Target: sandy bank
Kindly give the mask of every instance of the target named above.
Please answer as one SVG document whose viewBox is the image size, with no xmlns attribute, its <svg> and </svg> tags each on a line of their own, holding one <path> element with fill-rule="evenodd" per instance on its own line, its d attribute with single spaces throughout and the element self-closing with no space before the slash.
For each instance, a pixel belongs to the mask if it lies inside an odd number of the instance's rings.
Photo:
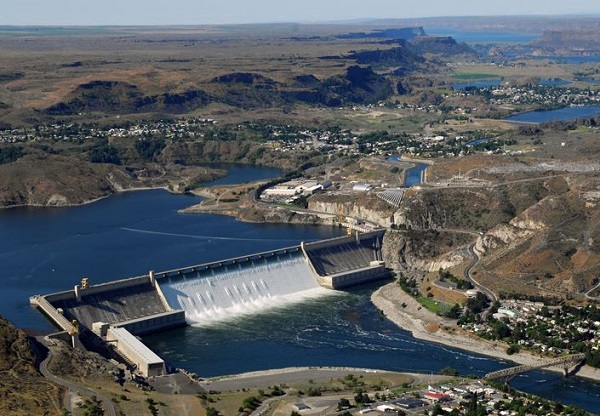
<svg viewBox="0 0 600 416">
<path fill-rule="evenodd" d="M 426 310 L 413 298 L 407 294 L 395 283 L 391 283 L 382 287 L 372 294 L 371 299 L 375 306 L 384 312 L 387 318 L 403 329 L 410 331 L 415 338 L 437 343 L 515 363 L 529 365 L 540 363 L 542 358 L 523 352 L 509 356 L 506 352 L 507 345 L 478 338 L 456 326 L 455 322 L 438 316 Z M 576 375 L 600 381 L 600 370 L 589 366 L 583 366 Z"/>
<path fill-rule="evenodd" d="M 408 382 L 416 385 L 427 383 L 443 382 L 455 378 L 447 376 L 412 373 L 397 372 L 382 370 L 361 368 L 343 367 L 292 367 L 288 368 L 276 369 L 245 373 L 234 375 L 221 377 L 217 377 L 202 381 L 200 385 L 206 389 L 210 389 L 222 391 L 234 391 L 243 388 L 262 388 L 283 383 L 305 383 L 309 380 L 324 382 L 343 377 L 349 374 L 358 375 L 378 375 L 384 377 L 388 375 L 393 375 L 406 378 L 401 382 Z"/>
</svg>

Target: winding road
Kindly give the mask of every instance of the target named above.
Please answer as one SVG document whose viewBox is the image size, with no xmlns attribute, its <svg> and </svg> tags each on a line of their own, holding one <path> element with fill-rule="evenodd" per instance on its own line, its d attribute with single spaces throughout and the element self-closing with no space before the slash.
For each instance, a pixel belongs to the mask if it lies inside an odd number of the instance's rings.
<svg viewBox="0 0 600 416">
<path fill-rule="evenodd" d="M 476 281 L 472 276 L 471 271 L 476 264 L 479 260 L 479 256 L 477 254 L 474 249 L 475 243 L 471 243 L 467 248 L 468 251 L 472 258 L 471 262 L 467 266 L 464 271 L 465 276 L 475 287 L 486 295 L 490 299 L 491 303 L 489 308 L 484 311 L 482 315 L 482 319 L 485 320 L 489 314 L 493 305 L 497 300 L 497 298 L 493 292 L 489 289 L 483 286 Z"/>
<path fill-rule="evenodd" d="M 72 392 L 85 395 L 96 396 L 101 402 L 105 414 L 109 416 L 116 416 L 117 414 L 114 405 L 112 401 L 100 395 L 95 391 L 91 389 L 64 379 L 52 374 L 48 369 L 48 365 L 52 358 L 52 347 L 45 342 L 42 343 L 48 347 L 48 355 L 40 364 L 39 370 L 43 376 L 52 382 L 68 389 Z M 67 404 L 67 410 L 71 410 Z"/>
</svg>

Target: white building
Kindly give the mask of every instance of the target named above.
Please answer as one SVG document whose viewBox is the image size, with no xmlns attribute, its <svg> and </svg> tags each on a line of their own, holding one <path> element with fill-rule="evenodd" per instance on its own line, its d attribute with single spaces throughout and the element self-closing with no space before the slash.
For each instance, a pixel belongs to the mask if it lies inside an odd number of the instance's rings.
<svg viewBox="0 0 600 416">
<path fill-rule="evenodd" d="M 145 377 L 162 375 L 166 373 L 165 364 L 163 360 L 149 348 L 124 328 L 118 327 L 110 327 L 107 332 L 106 341 L 116 343 L 116 350 L 132 364 L 136 366 L 136 370 Z"/>
<path fill-rule="evenodd" d="M 371 185 L 362 183 L 356 183 L 353 187 L 353 191 L 356 192 L 367 192 L 372 190 L 373 188 Z"/>
<path fill-rule="evenodd" d="M 318 181 L 310 180 L 292 180 L 290 181 L 276 185 L 267 189 L 262 192 L 261 198 L 282 197 L 289 197 L 302 194 L 310 195 L 323 188 L 323 187 Z"/>
</svg>

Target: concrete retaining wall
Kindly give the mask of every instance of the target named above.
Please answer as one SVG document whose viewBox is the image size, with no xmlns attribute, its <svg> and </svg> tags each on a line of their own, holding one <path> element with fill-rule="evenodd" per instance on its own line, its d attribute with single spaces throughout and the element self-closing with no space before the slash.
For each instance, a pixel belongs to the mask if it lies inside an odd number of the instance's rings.
<svg viewBox="0 0 600 416">
<path fill-rule="evenodd" d="M 385 230 L 378 230 L 365 233 L 358 233 L 358 236 L 355 234 L 345 237 L 339 237 L 331 239 L 323 240 L 304 244 L 304 249 L 307 251 L 314 250 L 329 246 L 336 245 L 344 244 L 356 241 L 357 239 L 362 240 L 372 238 L 378 236 L 383 237 Z"/>
<path fill-rule="evenodd" d="M 147 334 L 153 332 L 157 332 L 171 328 L 178 327 L 186 325 L 184 310 L 175 310 L 172 311 L 147 317 L 118 323 L 119 324 L 114 324 L 114 327 L 121 327 L 126 329 L 131 333 L 135 335 Z"/>
<path fill-rule="evenodd" d="M 388 277 L 390 275 L 384 264 L 373 266 L 348 272 L 341 273 L 327 276 L 319 276 L 318 279 L 319 283 L 323 286 L 332 289 L 340 289 L 374 281 Z"/>
<path fill-rule="evenodd" d="M 51 303 L 47 300 L 45 296 L 36 296 L 31 298 L 30 299 L 30 303 L 35 306 L 39 308 L 54 324 L 64 331 L 69 331 L 71 328 L 71 322 L 61 314 L 53 307 Z"/>
<path fill-rule="evenodd" d="M 79 289 L 82 296 L 90 295 L 100 293 L 107 291 L 115 290 L 139 285 L 151 282 L 150 281 L 150 277 L 151 276 L 147 275 L 142 276 L 108 282 L 90 286 L 86 289 Z"/>
</svg>

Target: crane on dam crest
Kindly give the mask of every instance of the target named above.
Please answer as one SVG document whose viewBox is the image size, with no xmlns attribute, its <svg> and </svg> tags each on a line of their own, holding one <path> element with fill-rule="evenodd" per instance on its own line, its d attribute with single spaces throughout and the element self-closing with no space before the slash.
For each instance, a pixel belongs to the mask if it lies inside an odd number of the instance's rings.
<svg viewBox="0 0 600 416">
<path fill-rule="evenodd" d="M 582 353 L 578 354 L 568 355 L 542 361 L 538 364 L 526 365 L 521 365 L 509 368 L 488 373 L 482 378 L 485 380 L 505 379 L 507 380 L 519 374 L 533 370 L 551 367 L 562 367 L 565 377 L 569 374 L 570 368 L 575 367 L 582 363 L 585 359 L 586 355 Z"/>
</svg>

